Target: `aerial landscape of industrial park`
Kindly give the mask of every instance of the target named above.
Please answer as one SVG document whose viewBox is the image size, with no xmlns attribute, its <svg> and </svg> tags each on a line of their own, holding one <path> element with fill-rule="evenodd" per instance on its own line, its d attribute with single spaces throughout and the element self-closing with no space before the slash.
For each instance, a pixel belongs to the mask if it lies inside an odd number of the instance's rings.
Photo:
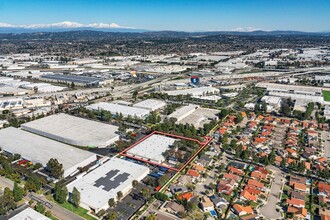
<svg viewBox="0 0 330 220">
<path fill-rule="evenodd" d="M 50 16 L 55 10 L 50 3 L 31 0 L 29 5 L 0 1 L 0 42 L 0 220 L 123 220 L 134 219 L 139 220 L 220 219 L 245 220 L 262 219 L 266 220 L 287 219 L 330 220 L 330 32 L 313 30 L 314 24 L 298 31 L 280 31 L 281 25 L 273 31 L 236 29 L 221 31 L 206 31 L 209 27 L 194 25 L 204 31 L 195 31 L 179 26 L 171 31 L 165 26 L 157 28 L 133 28 L 114 24 L 69 22 L 51 23 L 46 20 L 37 24 L 21 25 L 14 18 L 10 24 L 12 6 L 23 9 L 45 4 Z M 330 18 L 321 12 L 330 11 L 330 4 L 324 1 L 315 1 L 308 10 L 317 8 L 324 21 Z M 198 6 L 207 12 L 216 3 L 207 0 L 201 5 L 191 3 L 187 7 L 192 9 Z M 79 7 L 110 7 L 111 2 L 96 1 Z M 156 9 L 160 6 L 145 0 L 140 2 Z M 69 18 L 64 9 L 55 18 Z M 99 8 L 89 16 L 97 16 L 103 9 Z M 247 7 L 245 0 L 236 0 L 242 3 L 242 11 Z M 167 7 L 172 4 L 163 1 L 160 7 Z M 219 2 L 218 8 L 232 7 Z M 282 7 L 264 0 L 278 10 Z M 184 16 L 177 14 L 184 24 Z M 250 0 L 255 5 L 262 1 Z M 155 23 L 166 25 L 155 18 Z M 31 13 L 26 17 L 34 18 Z"/>
</svg>

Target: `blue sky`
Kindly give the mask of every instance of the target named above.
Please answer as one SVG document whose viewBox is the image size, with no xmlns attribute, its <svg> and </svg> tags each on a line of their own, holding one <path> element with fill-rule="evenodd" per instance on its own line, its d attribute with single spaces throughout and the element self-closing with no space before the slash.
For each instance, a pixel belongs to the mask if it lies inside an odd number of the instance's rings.
<svg viewBox="0 0 330 220">
<path fill-rule="evenodd" d="M 122 26 L 153 30 L 172 30 L 195 31 L 222 30 L 233 30 L 239 28 L 250 28 L 268 30 L 290 30 L 313 31 L 330 31 L 330 0 L 0 0 L 0 23 L 7 23 L 15 25 L 24 25 L 42 23 L 53 23 L 65 21 L 72 21 L 86 24 L 91 23 L 115 23 Z"/>
</svg>

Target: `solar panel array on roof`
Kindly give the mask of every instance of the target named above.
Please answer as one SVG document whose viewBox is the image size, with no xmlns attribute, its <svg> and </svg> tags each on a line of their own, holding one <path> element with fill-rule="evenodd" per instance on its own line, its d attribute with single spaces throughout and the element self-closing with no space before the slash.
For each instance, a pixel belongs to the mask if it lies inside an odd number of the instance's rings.
<svg viewBox="0 0 330 220">
<path fill-rule="evenodd" d="M 42 78 L 54 80 L 63 81 L 78 83 L 83 84 L 97 84 L 102 80 L 94 77 L 80 76 L 72 75 L 54 74 L 48 74 L 46 75 L 41 76 Z"/>
</svg>

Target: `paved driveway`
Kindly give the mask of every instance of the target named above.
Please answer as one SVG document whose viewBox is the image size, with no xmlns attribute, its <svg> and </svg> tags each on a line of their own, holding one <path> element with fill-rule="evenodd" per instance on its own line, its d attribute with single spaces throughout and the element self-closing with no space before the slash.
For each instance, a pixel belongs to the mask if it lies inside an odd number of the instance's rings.
<svg viewBox="0 0 330 220">
<path fill-rule="evenodd" d="M 327 132 L 323 131 L 322 133 L 321 131 L 321 136 L 324 141 L 324 145 L 325 157 L 329 159 L 330 157 L 330 137 L 329 132 Z"/>
<path fill-rule="evenodd" d="M 48 200 L 47 199 L 44 195 L 40 195 L 33 193 L 31 194 L 34 196 L 35 196 L 44 201 L 46 201 L 48 202 L 53 206 L 52 209 L 49 209 L 54 216 L 61 220 L 69 220 L 67 219 L 74 220 L 83 220 L 85 219 L 68 210 L 60 206 L 55 203 Z M 29 199 L 30 198 L 26 199 L 29 200 Z"/>
<path fill-rule="evenodd" d="M 282 172 L 277 168 L 273 166 L 269 166 L 268 169 L 275 173 L 275 177 L 273 181 L 269 197 L 267 202 L 265 206 L 261 207 L 260 212 L 266 219 L 280 219 L 281 217 L 281 213 L 277 211 L 276 210 L 276 203 L 280 201 L 279 195 L 283 184 L 284 178 L 284 176 Z"/>
</svg>

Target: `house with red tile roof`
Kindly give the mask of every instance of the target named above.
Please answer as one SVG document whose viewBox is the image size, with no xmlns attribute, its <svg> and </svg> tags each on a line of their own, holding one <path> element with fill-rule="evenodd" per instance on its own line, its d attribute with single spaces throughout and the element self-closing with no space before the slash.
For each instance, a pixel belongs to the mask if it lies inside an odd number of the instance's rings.
<svg viewBox="0 0 330 220">
<path fill-rule="evenodd" d="M 267 177 L 268 176 L 260 172 L 256 171 L 252 171 L 251 173 L 251 177 L 258 179 L 266 179 Z"/>
<path fill-rule="evenodd" d="M 238 180 L 240 177 L 239 176 L 234 174 L 224 173 L 223 177 L 224 179 L 238 181 Z"/>
<path fill-rule="evenodd" d="M 258 189 L 254 187 L 247 185 L 244 187 L 244 190 L 248 191 L 251 195 L 256 195 L 257 196 L 261 194 L 261 190 Z"/>
<path fill-rule="evenodd" d="M 319 195 L 321 195 L 329 197 L 330 195 L 330 184 L 325 183 L 323 182 L 319 182 L 318 185 L 318 189 Z"/>
<path fill-rule="evenodd" d="M 228 172 L 231 174 L 233 174 L 237 175 L 242 176 L 245 174 L 243 170 L 242 172 L 242 170 L 232 166 L 230 166 L 228 168 Z"/>
<path fill-rule="evenodd" d="M 294 190 L 299 191 L 306 192 L 307 188 L 306 184 L 298 183 L 294 183 L 293 186 Z"/>
<path fill-rule="evenodd" d="M 181 201 L 185 200 L 189 201 L 192 197 L 193 198 L 194 195 L 193 192 L 186 192 L 179 194 L 177 197 L 178 200 L 183 200 Z"/>
<path fill-rule="evenodd" d="M 186 173 L 186 175 L 188 175 L 195 178 L 199 178 L 200 176 L 200 174 L 195 170 L 189 169 Z"/>
<path fill-rule="evenodd" d="M 288 205 L 289 206 L 293 206 L 299 208 L 303 208 L 305 205 L 305 201 L 303 200 L 298 199 L 294 198 L 290 198 L 292 199 L 287 199 L 286 202 Z"/>
<path fill-rule="evenodd" d="M 192 170 L 193 169 L 200 173 L 205 171 L 206 169 L 205 170 L 204 166 L 196 164 L 193 164 L 192 166 Z"/>
<path fill-rule="evenodd" d="M 253 179 L 249 179 L 247 183 L 248 186 L 255 187 L 258 189 L 262 190 L 264 188 L 264 184 L 258 181 Z"/>
<path fill-rule="evenodd" d="M 243 200 L 246 200 L 257 201 L 257 196 L 250 194 L 248 191 L 244 189 L 240 194 L 240 198 Z"/>
<path fill-rule="evenodd" d="M 240 216 L 250 214 L 254 213 L 253 212 L 253 210 L 251 206 L 243 206 L 239 204 L 234 204 L 232 210 L 233 208 L 233 212 L 238 215 Z"/>
<path fill-rule="evenodd" d="M 228 195 L 231 195 L 236 182 L 233 180 L 220 180 L 217 186 L 217 191 L 220 193 L 224 193 Z"/>
<path fill-rule="evenodd" d="M 280 164 L 283 159 L 281 156 L 276 156 L 275 159 L 275 163 L 276 165 L 280 165 Z"/>
<path fill-rule="evenodd" d="M 300 219 L 306 219 L 307 215 L 307 209 L 306 209 L 303 207 L 298 208 L 294 206 L 288 206 L 287 211 L 289 213 L 293 213 L 295 218 Z"/>
</svg>

